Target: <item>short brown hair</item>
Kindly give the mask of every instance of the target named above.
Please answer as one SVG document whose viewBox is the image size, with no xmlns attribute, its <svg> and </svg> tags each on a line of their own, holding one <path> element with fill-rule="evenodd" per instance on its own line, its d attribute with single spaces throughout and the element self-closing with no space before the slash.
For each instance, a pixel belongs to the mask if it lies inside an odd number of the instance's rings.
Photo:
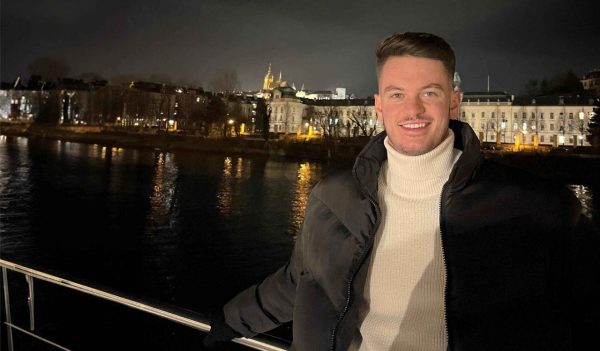
<svg viewBox="0 0 600 351">
<path fill-rule="evenodd" d="M 455 55 L 453 50 L 449 44 L 442 38 L 429 33 L 406 32 L 404 33 L 395 33 L 389 36 L 380 42 L 376 50 L 377 64 L 377 77 L 379 77 L 382 68 L 389 57 L 396 56 L 411 56 L 427 58 L 438 60 L 442 62 L 452 82 L 455 71 Z"/>
</svg>

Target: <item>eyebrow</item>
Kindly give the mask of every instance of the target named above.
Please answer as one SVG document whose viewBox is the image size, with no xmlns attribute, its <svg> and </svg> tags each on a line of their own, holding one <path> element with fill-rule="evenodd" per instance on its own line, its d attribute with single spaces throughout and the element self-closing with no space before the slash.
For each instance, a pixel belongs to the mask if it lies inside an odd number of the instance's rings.
<svg viewBox="0 0 600 351">
<path fill-rule="evenodd" d="M 420 88 L 421 90 L 431 88 L 436 88 L 442 90 L 444 90 L 443 86 L 437 83 L 430 83 Z M 398 87 L 394 85 L 391 85 L 384 88 L 383 92 L 385 93 L 391 91 L 404 91 L 404 89 L 400 87 Z"/>
<path fill-rule="evenodd" d="M 394 90 L 398 90 L 402 91 L 405 89 L 392 85 L 385 87 L 384 89 L 384 93 L 390 91 Z"/>
<path fill-rule="evenodd" d="M 422 89 L 432 88 L 436 88 L 442 90 L 443 90 L 443 89 L 442 85 L 436 83 L 432 83 L 430 84 L 429 84 L 421 88 Z"/>
</svg>

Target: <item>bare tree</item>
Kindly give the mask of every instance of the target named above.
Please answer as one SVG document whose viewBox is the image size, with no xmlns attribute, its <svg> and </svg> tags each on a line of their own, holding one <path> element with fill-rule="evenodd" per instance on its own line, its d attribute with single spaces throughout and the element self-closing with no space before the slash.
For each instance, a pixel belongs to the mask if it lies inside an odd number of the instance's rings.
<svg viewBox="0 0 600 351">
<path fill-rule="evenodd" d="M 50 90 L 45 92 L 40 92 L 39 96 L 39 111 L 34 121 L 37 124 L 48 124 L 55 125 L 59 124 L 61 112 L 61 96 L 60 91 L 56 90 Z"/>
<path fill-rule="evenodd" d="M 328 106 L 323 109 L 321 109 L 316 112 L 315 125 L 321 129 L 322 134 L 325 139 L 331 139 L 339 136 L 340 119 L 341 113 L 337 106 Z"/>
<path fill-rule="evenodd" d="M 311 126 L 316 126 L 316 121 L 319 117 L 319 115 L 316 109 L 313 105 L 309 105 L 304 111 L 303 115 L 303 119 L 302 124 L 307 123 Z"/>
<path fill-rule="evenodd" d="M 374 134 L 375 130 L 375 124 L 372 117 L 370 116 L 368 108 L 365 106 L 359 106 L 357 110 L 352 110 L 349 118 L 352 124 L 352 127 L 358 128 L 362 133 L 362 135 L 370 137 Z"/>
</svg>

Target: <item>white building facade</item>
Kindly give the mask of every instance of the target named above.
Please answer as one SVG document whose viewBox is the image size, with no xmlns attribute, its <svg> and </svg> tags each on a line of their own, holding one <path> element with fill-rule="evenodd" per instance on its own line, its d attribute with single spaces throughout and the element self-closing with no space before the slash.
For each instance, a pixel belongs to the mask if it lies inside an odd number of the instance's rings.
<svg viewBox="0 0 600 351">
<path fill-rule="evenodd" d="M 518 139 L 521 145 L 531 145 L 535 144 L 553 146 L 590 146 L 585 137 L 590 119 L 593 115 L 593 100 L 580 97 L 564 97 L 558 96 L 530 98 L 515 98 L 503 92 L 494 92 L 490 93 L 464 93 L 459 113 L 459 119 L 469 124 L 474 130 L 481 142 L 502 143 L 513 143 Z"/>
</svg>

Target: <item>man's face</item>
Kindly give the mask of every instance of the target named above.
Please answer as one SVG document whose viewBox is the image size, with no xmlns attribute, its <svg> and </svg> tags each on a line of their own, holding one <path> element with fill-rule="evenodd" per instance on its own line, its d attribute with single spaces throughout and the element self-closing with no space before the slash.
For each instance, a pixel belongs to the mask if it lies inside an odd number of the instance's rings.
<svg viewBox="0 0 600 351">
<path fill-rule="evenodd" d="M 379 94 L 375 94 L 375 103 L 378 119 L 383 121 L 390 142 L 394 149 L 403 154 L 414 156 L 429 152 L 439 145 L 447 136 L 450 116 L 456 115 L 460 101 L 460 94 L 453 91 L 449 75 L 441 61 L 425 58 L 410 56 L 393 56 L 388 59 L 381 69 L 379 79 Z"/>
</svg>

